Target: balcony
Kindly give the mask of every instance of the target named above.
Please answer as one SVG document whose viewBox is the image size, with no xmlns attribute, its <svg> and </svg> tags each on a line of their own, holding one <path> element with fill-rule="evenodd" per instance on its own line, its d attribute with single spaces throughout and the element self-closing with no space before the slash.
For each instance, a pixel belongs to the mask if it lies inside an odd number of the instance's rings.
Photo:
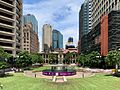
<svg viewBox="0 0 120 90">
<path fill-rule="evenodd" d="M 12 33 L 3 31 L 0 31 L 0 34 L 8 36 L 14 36 L 16 34 Z"/>
<path fill-rule="evenodd" d="M 20 18 L 22 15 L 21 11 L 17 12 L 16 12 Z"/>
<path fill-rule="evenodd" d="M 21 36 L 17 35 L 16 34 L 16 38 L 20 40 L 21 40 Z"/>
<path fill-rule="evenodd" d="M 5 50 L 14 50 L 14 48 L 12 47 L 4 46 L 0 46 L 2 48 Z"/>
<path fill-rule="evenodd" d="M 15 31 L 20 34 L 23 33 L 18 29 Z"/>
<path fill-rule="evenodd" d="M 8 39 L 0 38 L 0 42 L 9 43 L 14 43 L 16 41 Z"/>
<path fill-rule="evenodd" d="M 18 46 L 21 46 L 21 43 L 20 42 L 16 42 L 17 47 Z"/>
<path fill-rule="evenodd" d="M 13 29 L 16 27 L 9 25 L 1 23 L 0 22 L 0 26 L 4 28 Z"/>
<path fill-rule="evenodd" d="M 8 3 L 4 1 L 0 0 L 0 2 L 1 4 L 6 6 L 9 7 L 14 8 L 14 5 Z"/>
<path fill-rule="evenodd" d="M 0 12 L 2 12 L 12 15 L 16 14 L 15 13 L 11 11 L 1 8 L 0 7 Z"/>
<path fill-rule="evenodd" d="M 17 0 L 17 1 L 21 6 L 22 4 L 21 0 Z"/>
<path fill-rule="evenodd" d="M 14 22 L 16 20 L 3 16 L 0 15 L 0 19 L 7 21 Z"/>
</svg>

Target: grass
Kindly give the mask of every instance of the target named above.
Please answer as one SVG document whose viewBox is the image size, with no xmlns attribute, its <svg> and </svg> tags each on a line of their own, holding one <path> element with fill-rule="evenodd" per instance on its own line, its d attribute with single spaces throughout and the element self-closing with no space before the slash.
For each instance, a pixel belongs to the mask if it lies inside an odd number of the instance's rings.
<svg viewBox="0 0 120 90">
<path fill-rule="evenodd" d="M 3 85 L 3 89 L 0 90 L 120 90 L 120 78 L 115 77 L 107 75 L 99 74 L 96 75 L 92 77 L 86 78 L 73 79 L 69 79 L 68 82 L 64 83 L 54 83 L 49 80 L 46 79 L 34 78 L 24 76 L 22 73 L 15 73 L 15 75 L 14 73 L 12 77 L 12 75 L 7 77 L 1 78 L 0 77 L 0 81 Z"/>
<path fill-rule="evenodd" d="M 46 69 L 50 69 L 50 66 L 43 66 L 43 67 L 31 68 L 29 69 L 32 70 L 34 72 L 40 72 Z"/>
</svg>

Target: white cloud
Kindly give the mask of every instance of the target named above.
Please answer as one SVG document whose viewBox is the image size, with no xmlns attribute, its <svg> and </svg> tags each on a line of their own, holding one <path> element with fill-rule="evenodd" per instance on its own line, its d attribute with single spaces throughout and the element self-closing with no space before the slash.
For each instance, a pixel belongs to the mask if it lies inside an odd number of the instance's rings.
<svg viewBox="0 0 120 90">
<path fill-rule="evenodd" d="M 45 1 L 46 0 L 42 1 L 32 4 L 23 4 L 24 11 L 23 12 L 24 14 L 28 14 L 29 13 L 35 15 L 36 19 L 37 18 L 39 25 L 39 35 L 40 47 L 42 47 L 42 26 L 47 23 L 52 25 L 54 29 L 56 29 L 60 31 L 63 35 L 64 40 L 63 40 L 65 45 L 66 44 L 68 37 L 72 37 L 74 38 L 74 42 L 77 46 L 78 38 L 79 21 L 78 23 L 79 19 L 79 10 L 81 5 L 83 1 L 84 0 L 47 0 Z M 41 48 L 40 49 L 41 51 Z"/>
</svg>

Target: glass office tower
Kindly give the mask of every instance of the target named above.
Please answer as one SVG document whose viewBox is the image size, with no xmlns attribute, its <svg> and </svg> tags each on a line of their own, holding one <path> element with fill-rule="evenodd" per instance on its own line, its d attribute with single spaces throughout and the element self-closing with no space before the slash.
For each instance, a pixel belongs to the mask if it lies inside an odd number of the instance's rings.
<svg viewBox="0 0 120 90">
<path fill-rule="evenodd" d="M 59 49 L 63 48 L 63 35 L 57 30 L 53 30 L 52 33 L 52 48 L 55 49 Z"/>
<path fill-rule="evenodd" d="M 23 18 L 23 22 L 24 26 L 26 24 L 32 23 L 33 27 L 33 31 L 35 31 L 38 35 L 38 22 L 34 15 L 28 14 L 26 15 L 24 15 Z"/>
</svg>

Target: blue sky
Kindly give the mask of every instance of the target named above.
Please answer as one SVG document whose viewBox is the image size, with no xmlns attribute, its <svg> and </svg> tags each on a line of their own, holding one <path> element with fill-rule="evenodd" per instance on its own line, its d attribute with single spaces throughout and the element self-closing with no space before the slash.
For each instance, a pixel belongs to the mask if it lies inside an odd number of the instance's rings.
<svg viewBox="0 0 120 90">
<path fill-rule="evenodd" d="M 42 44 L 42 26 L 47 23 L 47 24 L 51 24 L 53 28 L 58 30 L 63 34 L 64 42 L 63 40 L 64 45 L 66 44 L 68 37 L 73 37 L 74 39 L 74 44 L 77 45 L 79 32 L 78 29 L 79 31 L 79 12 L 81 5 L 82 4 L 84 0 L 23 0 L 23 12 L 24 16 L 26 14 L 31 14 L 35 15 L 36 19 L 38 20 L 39 26 L 38 25 L 39 30 L 39 34 L 40 48 L 41 50 Z"/>
</svg>

